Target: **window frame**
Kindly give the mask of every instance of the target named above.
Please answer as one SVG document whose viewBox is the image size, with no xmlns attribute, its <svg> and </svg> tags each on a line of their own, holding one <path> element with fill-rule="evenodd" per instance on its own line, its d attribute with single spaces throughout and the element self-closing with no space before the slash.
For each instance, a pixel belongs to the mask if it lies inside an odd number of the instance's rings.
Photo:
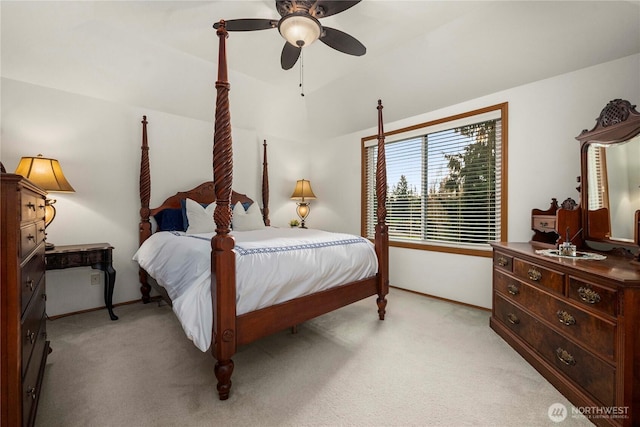
<svg viewBox="0 0 640 427">
<path fill-rule="evenodd" d="M 507 241 L 508 221 L 507 209 L 508 203 L 508 184 L 507 180 L 508 172 L 508 101 L 486 107 L 454 115 L 417 124 L 384 133 L 385 138 L 396 136 L 406 133 L 414 133 L 418 130 L 424 129 L 424 135 L 429 133 L 428 128 L 477 116 L 496 111 L 500 111 L 501 127 L 501 159 L 500 182 L 501 187 L 500 208 L 500 241 Z M 402 248 L 424 250 L 473 256 L 492 257 L 492 251 L 490 247 L 477 249 L 459 246 L 453 243 L 441 244 L 398 241 L 389 238 L 389 246 Z M 377 134 L 361 138 L 361 235 L 367 237 L 367 172 L 366 168 L 367 142 L 377 139 Z M 457 127 L 453 124 L 452 128 Z"/>
</svg>

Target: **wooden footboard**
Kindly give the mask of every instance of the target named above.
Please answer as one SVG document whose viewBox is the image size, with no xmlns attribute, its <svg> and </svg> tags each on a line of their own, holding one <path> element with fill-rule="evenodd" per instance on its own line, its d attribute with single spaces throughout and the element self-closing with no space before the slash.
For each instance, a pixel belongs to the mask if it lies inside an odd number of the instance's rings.
<svg viewBox="0 0 640 427">
<path fill-rule="evenodd" d="M 238 316 L 236 324 L 237 332 L 237 345 L 246 344 L 268 335 L 275 333 L 363 299 L 378 294 L 378 281 L 376 276 L 366 279 L 333 288 L 320 292 L 298 298 Z"/>
</svg>

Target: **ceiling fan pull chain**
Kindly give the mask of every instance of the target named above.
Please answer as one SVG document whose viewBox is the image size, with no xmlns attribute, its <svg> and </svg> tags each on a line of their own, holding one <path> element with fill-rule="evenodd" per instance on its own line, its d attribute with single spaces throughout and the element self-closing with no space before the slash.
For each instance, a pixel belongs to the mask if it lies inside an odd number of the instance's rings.
<svg viewBox="0 0 640 427">
<path fill-rule="evenodd" d="M 301 48 L 300 59 L 300 78 L 299 76 L 300 81 L 299 86 L 301 89 L 301 96 L 304 97 L 304 92 L 303 69 L 303 62 L 304 54 L 302 49 Z"/>
</svg>

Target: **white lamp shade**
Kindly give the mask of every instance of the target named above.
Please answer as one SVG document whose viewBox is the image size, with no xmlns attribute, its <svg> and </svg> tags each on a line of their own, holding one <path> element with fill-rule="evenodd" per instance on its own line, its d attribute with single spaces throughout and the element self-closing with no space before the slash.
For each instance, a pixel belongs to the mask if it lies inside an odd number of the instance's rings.
<svg viewBox="0 0 640 427">
<path fill-rule="evenodd" d="M 308 15 L 291 15 L 282 19 L 279 25 L 279 32 L 288 42 L 294 46 L 299 47 L 307 46 L 311 44 L 320 37 L 321 31 L 321 25 L 316 19 Z"/>
</svg>

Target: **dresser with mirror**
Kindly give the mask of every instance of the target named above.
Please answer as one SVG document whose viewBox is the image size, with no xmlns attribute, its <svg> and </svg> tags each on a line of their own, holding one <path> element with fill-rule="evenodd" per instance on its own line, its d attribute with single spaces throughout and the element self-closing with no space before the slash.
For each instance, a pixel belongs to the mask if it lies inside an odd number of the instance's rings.
<svg viewBox="0 0 640 427">
<path fill-rule="evenodd" d="M 567 408 L 568 417 L 580 412 L 596 425 L 619 426 L 640 426 L 640 136 L 640 115 L 629 101 L 616 99 L 608 103 L 597 118 L 595 127 L 581 132 L 576 138 L 580 144 L 581 171 L 579 206 L 569 207 L 576 222 L 572 227 L 582 231 L 573 242 L 578 247 L 570 253 L 533 241 L 526 243 L 501 242 L 493 244 L 493 304 L 490 326 L 569 400 L 573 408 Z M 562 217 L 564 206 L 541 213 Z"/>
</svg>

